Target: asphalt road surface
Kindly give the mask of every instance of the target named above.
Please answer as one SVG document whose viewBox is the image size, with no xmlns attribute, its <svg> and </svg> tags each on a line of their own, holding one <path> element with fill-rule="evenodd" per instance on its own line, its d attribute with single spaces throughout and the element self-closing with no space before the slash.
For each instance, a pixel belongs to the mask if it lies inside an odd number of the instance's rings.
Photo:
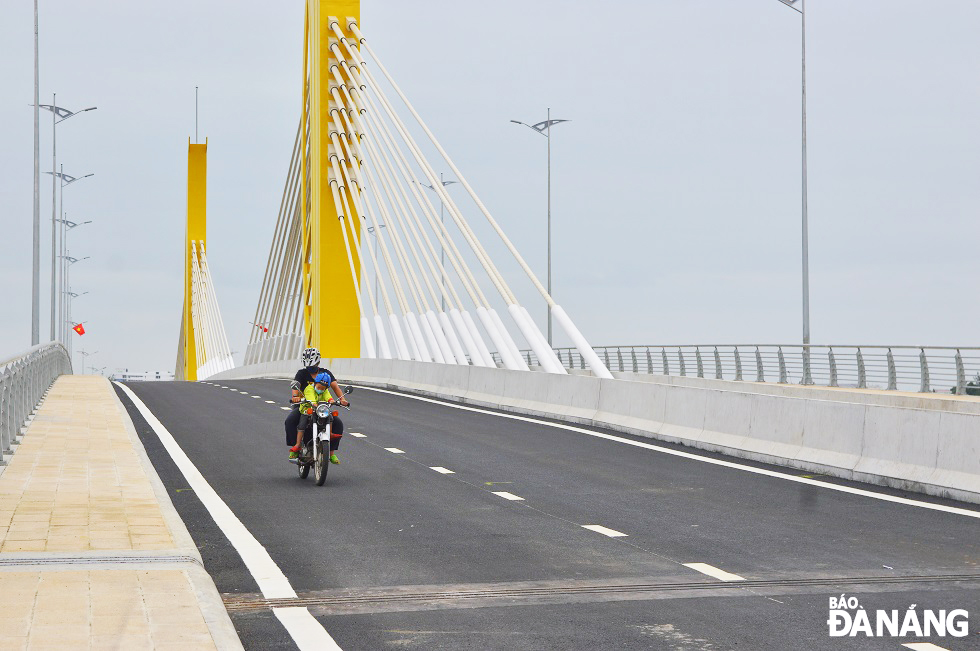
<svg viewBox="0 0 980 651">
<path fill-rule="evenodd" d="M 324 487 L 298 478 L 295 466 L 288 463 L 283 427 L 289 383 L 276 379 L 207 383 L 157 382 L 127 384 L 169 431 L 190 460 L 287 577 L 298 598 L 271 603 L 145 419 L 121 393 L 151 459 L 189 529 L 248 649 L 298 648 L 269 605 L 305 605 L 344 651 L 388 649 L 586 649 L 747 650 L 980 649 L 980 519 L 956 510 L 980 511 L 980 507 L 823 477 L 819 482 L 916 500 L 909 504 L 750 471 L 773 470 L 795 477 L 814 476 L 587 427 L 602 437 L 536 420 L 360 387 L 352 395 L 338 466 L 331 467 Z M 900 624 L 912 605 L 922 623 L 927 611 L 968 610 L 967 636 L 916 636 L 914 627 L 901 636 L 829 635 L 829 599 L 852 596 L 874 626 L 876 610 L 897 611 Z M 654 449 L 650 445 L 697 454 L 693 459 Z"/>
</svg>

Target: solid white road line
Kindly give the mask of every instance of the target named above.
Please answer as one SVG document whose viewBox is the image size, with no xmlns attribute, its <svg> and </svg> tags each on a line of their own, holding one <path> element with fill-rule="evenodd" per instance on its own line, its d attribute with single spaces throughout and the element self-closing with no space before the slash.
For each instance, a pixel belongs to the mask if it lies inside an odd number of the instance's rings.
<svg viewBox="0 0 980 651">
<path fill-rule="evenodd" d="M 341 647 L 329 636 L 320 623 L 313 616 L 306 607 L 283 607 L 279 608 L 273 608 L 273 612 L 289 633 L 298 647 L 302 651 L 341 651 Z"/>
<path fill-rule="evenodd" d="M 450 403 L 439 400 L 383 389 L 360 385 L 365 390 L 389 394 L 461 410 L 484 414 L 561 429 L 578 432 L 594 437 L 654 451 L 669 455 L 751 473 L 861 496 L 883 501 L 980 519 L 980 512 L 961 508 L 915 500 L 876 492 L 869 490 L 834 484 L 799 476 L 710 457 L 625 438 L 570 425 L 540 420 L 533 418 Z"/>
<path fill-rule="evenodd" d="M 265 598 L 296 598 L 297 596 L 288 579 L 271 557 L 265 548 L 249 531 L 206 480 L 166 428 L 128 387 L 116 382 L 155 432 L 162 443 L 194 492 L 239 554 L 261 590 Z M 287 613 L 275 613 L 302 651 L 340 648 L 329 634 L 306 608 L 282 608 Z M 305 611 L 305 615 L 296 611 Z"/>
<path fill-rule="evenodd" d="M 611 537 L 626 537 L 628 534 L 623 533 L 600 525 L 591 524 L 593 525 L 581 525 L 582 527 L 602 534 Z"/>
<path fill-rule="evenodd" d="M 524 501 L 524 498 L 508 492 L 504 491 L 494 491 L 493 494 L 508 500 L 515 501 Z"/>
<path fill-rule="evenodd" d="M 713 577 L 725 582 L 745 580 L 744 577 L 724 571 L 718 568 L 705 563 L 683 563 L 684 566 L 694 570 Z"/>
<path fill-rule="evenodd" d="M 449 470 L 443 467 L 436 466 L 434 467 L 429 467 L 433 470 L 439 473 L 444 474 L 455 474 L 454 471 Z"/>
<path fill-rule="evenodd" d="M 392 453 L 397 454 L 404 454 L 403 450 L 396 448 L 393 447 L 389 448 L 383 448 L 386 450 Z"/>
<path fill-rule="evenodd" d="M 366 436 L 365 434 L 358 432 L 350 432 L 349 434 L 354 437 L 361 438 L 365 438 Z"/>
<path fill-rule="evenodd" d="M 915 651 L 949 651 L 949 650 L 931 643 L 906 643 L 901 646 L 914 650 Z"/>
</svg>

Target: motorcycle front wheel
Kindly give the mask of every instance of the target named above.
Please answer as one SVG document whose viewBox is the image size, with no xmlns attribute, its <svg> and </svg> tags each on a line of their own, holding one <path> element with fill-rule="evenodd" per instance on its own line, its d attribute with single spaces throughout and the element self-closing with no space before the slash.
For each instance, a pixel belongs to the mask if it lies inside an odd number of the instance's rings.
<svg viewBox="0 0 980 651">
<path fill-rule="evenodd" d="M 314 464 L 315 476 L 315 481 L 318 486 L 322 486 L 325 482 L 329 465 L 329 443 L 325 443 L 321 441 L 315 441 L 316 451 Z"/>
</svg>

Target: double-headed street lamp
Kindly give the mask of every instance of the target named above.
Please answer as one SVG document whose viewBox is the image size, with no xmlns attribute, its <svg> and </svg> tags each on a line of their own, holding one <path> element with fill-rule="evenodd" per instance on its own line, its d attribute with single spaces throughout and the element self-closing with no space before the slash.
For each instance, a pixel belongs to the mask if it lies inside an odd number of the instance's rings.
<svg viewBox="0 0 980 651">
<path fill-rule="evenodd" d="M 59 175 L 59 169 L 57 164 L 56 133 L 58 124 L 78 114 L 93 110 L 98 107 L 91 107 L 75 112 L 56 105 L 56 94 L 54 94 L 52 105 L 41 105 L 37 107 L 50 111 L 52 115 L 52 128 L 53 132 L 52 141 L 52 209 L 51 264 L 51 339 L 55 341 L 55 323 L 56 275 L 55 264 L 56 248 L 57 195 L 57 183 L 55 177 Z M 67 184 L 63 183 L 62 188 Z"/>
<path fill-rule="evenodd" d="M 445 263 L 444 256 L 445 250 L 442 243 L 444 238 L 440 237 L 440 254 L 441 272 L 442 276 L 441 281 L 443 288 L 445 285 Z M 444 231 L 444 204 L 440 196 L 440 220 L 443 226 Z M 440 173 L 440 184 L 444 187 L 458 182 L 456 181 L 447 181 L 443 180 L 443 173 Z M 431 190 L 437 194 L 434 186 L 420 182 L 422 186 Z M 443 313 L 445 310 L 445 298 L 442 294 L 441 303 Z"/>
<path fill-rule="evenodd" d="M 546 137 L 547 141 L 547 288 L 548 294 L 552 295 L 552 239 L 551 216 L 551 159 L 550 128 L 554 125 L 571 120 L 557 119 L 550 119 L 550 106 L 547 110 L 546 120 L 535 124 L 529 124 L 516 120 L 511 120 L 512 123 L 523 125 Z M 548 309 L 547 318 L 547 339 L 549 347 L 553 347 L 552 326 L 552 317 L 550 309 Z"/>
<path fill-rule="evenodd" d="M 84 375 L 87 357 L 98 354 L 99 351 L 89 352 L 80 349 L 80 353 L 83 357 L 82 370 L 82 374 Z"/>
</svg>

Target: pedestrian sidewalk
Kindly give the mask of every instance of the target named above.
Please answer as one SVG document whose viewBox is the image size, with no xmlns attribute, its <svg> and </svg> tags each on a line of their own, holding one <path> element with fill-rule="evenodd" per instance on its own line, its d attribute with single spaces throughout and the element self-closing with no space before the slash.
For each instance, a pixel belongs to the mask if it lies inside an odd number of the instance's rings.
<svg viewBox="0 0 980 651">
<path fill-rule="evenodd" d="M 108 381 L 99 376 L 61 376 L 49 391 L 7 465 L 0 468 L 0 651 L 27 649 L 242 649 L 214 583 L 203 567 L 201 557 L 152 466 L 126 412 Z"/>
</svg>

